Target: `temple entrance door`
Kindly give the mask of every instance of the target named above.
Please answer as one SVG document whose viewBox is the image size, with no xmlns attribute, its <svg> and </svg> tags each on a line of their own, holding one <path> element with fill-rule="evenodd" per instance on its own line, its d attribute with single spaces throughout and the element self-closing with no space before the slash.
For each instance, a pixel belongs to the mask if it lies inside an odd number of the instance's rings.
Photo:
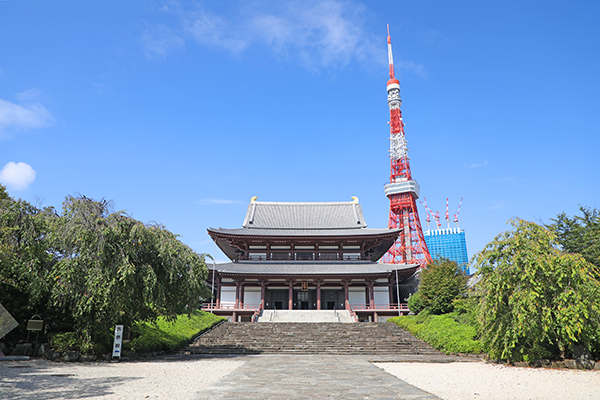
<svg viewBox="0 0 600 400">
<path fill-rule="evenodd" d="M 316 309 L 316 290 L 308 290 L 306 291 L 295 291 L 294 295 L 294 303 L 296 304 L 294 308 L 304 310 Z"/>
<path fill-rule="evenodd" d="M 288 290 L 266 290 L 266 302 L 265 309 L 288 309 Z"/>
<path fill-rule="evenodd" d="M 344 309 L 343 300 L 344 294 L 343 296 L 343 291 L 339 290 L 322 290 L 322 301 L 324 305 L 324 309 L 332 310 L 335 309 Z"/>
</svg>

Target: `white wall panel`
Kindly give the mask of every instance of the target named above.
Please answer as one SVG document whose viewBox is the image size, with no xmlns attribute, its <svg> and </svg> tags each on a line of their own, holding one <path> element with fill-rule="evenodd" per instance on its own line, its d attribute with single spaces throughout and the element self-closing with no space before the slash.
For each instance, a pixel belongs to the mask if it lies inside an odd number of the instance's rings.
<svg viewBox="0 0 600 400">
<path fill-rule="evenodd" d="M 246 288 L 244 291 L 244 303 L 247 304 L 260 304 L 260 300 L 261 300 L 260 296 L 261 292 L 259 287 L 258 291 L 254 290 L 249 289 L 251 288 Z"/>
<path fill-rule="evenodd" d="M 367 302 L 366 299 L 366 291 L 364 287 L 360 287 L 362 288 L 349 288 L 349 300 L 350 304 L 363 304 Z"/>
<path fill-rule="evenodd" d="M 226 306 L 235 306 L 235 301 L 236 289 L 237 288 L 233 287 L 222 286 L 221 289 L 221 296 L 220 301 L 221 305 Z"/>
<path fill-rule="evenodd" d="M 377 304 L 389 304 L 389 288 L 387 287 L 374 287 L 374 303 Z"/>
</svg>

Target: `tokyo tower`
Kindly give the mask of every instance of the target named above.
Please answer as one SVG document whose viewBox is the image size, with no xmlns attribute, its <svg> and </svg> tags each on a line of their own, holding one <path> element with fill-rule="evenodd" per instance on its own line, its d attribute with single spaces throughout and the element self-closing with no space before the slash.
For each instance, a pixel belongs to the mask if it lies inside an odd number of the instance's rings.
<svg viewBox="0 0 600 400">
<path fill-rule="evenodd" d="M 390 160 L 391 164 L 390 183 L 385 185 L 385 193 L 390 201 L 390 207 L 388 227 L 392 229 L 402 228 L 402 230 L 397 240 L 383 258 L 383 263 L 396 264 L 419 264 L 423 266 L 432 261 L 425 242 L 416 204 L 420 191 L 419 185 L 412 177 L 409 163 L 407 142 L 404 131 L 404 125 L 400 108 L 401 104 L 399 82 L 395 77 L 390 34 L 388 24 L 388 34 L 387 38 L 390 79 L 387 83 L 387 98 L 390 111 Z"/>
</svg>

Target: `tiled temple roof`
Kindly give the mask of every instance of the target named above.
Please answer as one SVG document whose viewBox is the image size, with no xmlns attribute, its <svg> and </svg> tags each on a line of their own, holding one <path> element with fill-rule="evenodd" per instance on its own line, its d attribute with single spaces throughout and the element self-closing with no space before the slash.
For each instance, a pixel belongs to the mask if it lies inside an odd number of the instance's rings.
<svg viewBox="0 0 600 400">
<path fill-rule="evenodd" d="M 355 229 L 263 229 L 245 228 L 233 229 L 217 228 L 219 229 L 209 228 L 208 231 L 230 235 L 251 236 L 269 236 L 292 237 L 308 236 L 313 237 L 325 236 L 330 237 L 360 236 L 369 235 L 378 235 L 393 234 L 398 232 L 401 230 L 363 228 Z"/>
<path fill-rule="evenodd" d="M 245 248 L 243 244 L 251 241 L 255 244 L 261 241 L 267 242 L 279 239 L 294 241 L 305 239 L 313 242 L 337 240 L 341 243 L 348 242 L 355 244 L 370 243 L 370 259 L 375 262 L 384 254 L 394 242 L 402 229 L 374 229 L 368 228 L 360 205 L 357 198 L 353 196 L 353 201 L 345 202 L 258 202 L 254 197 L 248 207 L 247 212 L 241 229 L 209 228 L 208 232 L 219 247 L 230 259 L 237 260 Z"/>
<path fill-rule="evenodd" d="M 367 225 L 364 219 L 361 206 L 357 200 L 349 202 L 265 202 L 252 201 L 248 206 L 247 213 L 243 224 L 243 228 L 266 229 L 282 229 L 286 230 L 295 229 L 324 230 L 355 229 L 365 228 Z"/>
<path fill-rule="evenodd" d="M 320 275 L 357 275 L 388 274 L 397 270 L 404 275 L 412 275 L 418 268 L 419 264 L 386 264 L 369 261 L 352 261 L 348 262 L 342 261 L 240 261 L 230 263 L 216 264 L 215 268 L 219 273 L 224 274 L 257 275 L 309 275 L 313 276 Z M 209 269 L 213 269 L 213 265 L 208 264 Z"/>
</svg>

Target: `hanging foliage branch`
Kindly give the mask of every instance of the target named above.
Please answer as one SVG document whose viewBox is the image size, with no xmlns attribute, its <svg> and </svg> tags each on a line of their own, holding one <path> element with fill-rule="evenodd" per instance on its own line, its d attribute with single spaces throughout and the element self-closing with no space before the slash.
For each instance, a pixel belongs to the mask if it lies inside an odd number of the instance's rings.
<svg viewBox="0 0 600 400">
<path fill-rule="evenodd" d="M 111 203 L 105 200 L 97 201 L 83 196 L 67 198 L 64 203 L 62 214 L 52 219 L 51 242 L 58 259 L 51 272 L 52 283 L 52 299 L 55 305 L 70 308 L 76 322 L 76 330 L 87 336 L 98 330 L 108 330 L 117 323 L 129 325 L 134 321 L 152 320 L 160 315 L 174 318 L 178 313 L 189 313 L 198 307 L 200 298 L 208 295 L 204 282 L 207 273 L 204 258 L 179 241 L 176 236 L 159 225 L 146 225 L 130 217 L 123 212 L 111 212 Z"/>
<path fill-rule="evenodd" d="M 599 351 L 600 303 L 600 284 L 595 276 L 594 267 L 578 254 L 568 254 L 559 250 L 555 235 L 547 229 L 534 223 L 518 219 L 510 220 L 513 229 L 498 236 L 476 256 L 479 267 L 478 293 L 481 297 L 481 312 L 482 334 L 492 358 L 518 360 L 550 357 L 554 355 L 564 357 L 574 345 L 582 345 L 592 352 Z"/>
</svg>

